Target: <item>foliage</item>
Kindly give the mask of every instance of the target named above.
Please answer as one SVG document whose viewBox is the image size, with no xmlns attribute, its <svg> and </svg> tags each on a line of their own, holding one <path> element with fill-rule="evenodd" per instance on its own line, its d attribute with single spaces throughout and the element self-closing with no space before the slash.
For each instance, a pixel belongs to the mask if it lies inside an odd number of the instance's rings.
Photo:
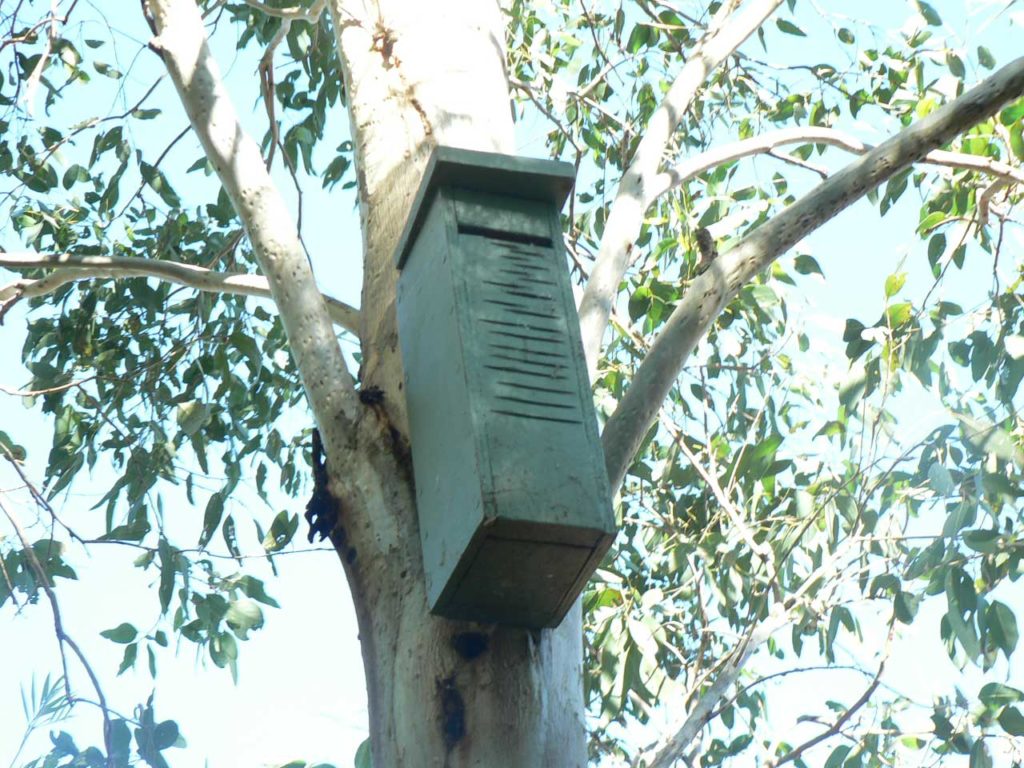
<svg viewBox="0 0 1024 768">
<path fill-rule="evenodd" d="M 1024 693 L 998 679 L 1016 650 L 1020 629 L 1008 592 L 1024 570 L 1019 384 L 1024 376 L 1024 310 L 1017 296 L 1024 277 L 1019 261 L 1007 264 L 1006 243 L 1021 232 L 1011 213 L 1022 191 L 975 170 L 924 165 L 895 178 L 869 196 L 880 214 L 917 205 L 921 264 L 902 263 L 883 281 L 878 318 L 846 318 L 841 341 L 801 320 L 801 295 L 815 291 L 830 267 L 803 249 L 769 268 L 728 306 L 686 368 L 621 490 L 622 535 L 586 595 L 586 692 L 594 760 L 636 761 L 642 744 L 664 724 L 658 704 L 692 713 L 717 673 L 763 642 L 726 695 L 703 715 L 690 754 L 697 765 L 748 762 L 870 766 L 966 755 L 972 767 L 990 764 L 1024 733 Z M 135 567 L 154 574 L 158 624 L 147 631 L 126 622 L 101 634 L 125 650 L 117 675 L 139 665 L 159 684 L 158 656 L 175 638 L 195 645 L 218 666 L 237 672 L 242 645 L 276 603 L 241 555 L 254 549 L 269 561 L 292 545 L 298 516 L 268 508 L 241 515 L 231 503 L 249 476 L 264 501 L 274 486 L 295 497 L 304 491 L 301 389 L 280 322 L 267 303 L 197 293 L 148 278 L 72 282 L 33 302 L 22 358 L 31 374 L 24 401 L 54 423 L 33 543 L 0 539 L 0 605 L 20 606 L 78 576 L 63 558 L 66 547 L 116 542 L 139 549 Z M 131 255 L 245 272 L 255 268 L 236 216 L 196 144 L 175 133 L 173 93 L 138 87 L 156 81 L 162 65 L 144 46 L 70 22 L 49 40 L 38 9 L 20 6 L 4 17 L 6 79 L 0 87 L 0 172 L 6 180 L 4 248 L 78 255 Z M 709 79 L 672 139 L 674 159 L 781 127 L 905 126 L 961 92 L 965 81 L 994 66 L 999 39 L 966 49 L 931 4 L 874 24 L 792 2 Z M 581 168 L 566 223 L 573 268 L 581 280 L 601 242 L 616 184 L 681 62 L 693 53 L 709 18 L 701 3 L 584 4 L 514 0 L 508 18 L 509 66 L 519 120 L 547 122 L 546 149 Z M 716 226 L 723 249 L 804 193 L 814 172 L 846 161 L 827 145 L 808 141 L 769 157 L 724 162 L 688 180 L 649 209 L 636 247 L 641 256 L 624 281 L 594 394 L 604 414 L 612 410 L 693 275 L 698 254 L 690 232 Z M 320 184 L 353 201 L 352 142 L 329 140 L 345 97 L 329 20 L 292 23 L 278 52 L 266 156 L 277 152 L 298 186 Z M 908 697 L 879 685 L 892 644 L 932 605 L 941 605 L 937 637 L 956 666 L 979 668 L 985 681 L 978 691 L 952 691 L 929 705 L 927 730 Z M 111 722 L 113 752 L 78 747 L 66 731 L 54 734 L 50 753 L 30 766 L 168 765 L 165 749 L 185 744 L 174 721 L 156 721 L 152 699 Z M 806 738 L 829 736 L 811 757 L 770 727 L 771 677 L 807 674 L 819 681 L 859 669 L 836 701 L 808 702 Z M 975 126 L 949 149 L 1018 167 L 1024 159 L 1023 100 Z M 275 37 L 282 20 L 244 3 L 207 3 L 215 38 L 255 60 Z M 116 477 L 89 517 L 57 514 L 74 483 L 95 469 Z M 47 681 L 38 697 L 28 730 L 62 719 L 73 702 Z M 929 396 L 946 413 L 918 435 L 907 426 L 909 402 Z M 0 452 L 27 467 L 43 467 L 11 431 L 0 433 Z M 196 512 L 185 522 L 164 507 L 172 486 L 181 487 Z M 82 106 L 122 102 L 124 111 L 81 118 Z M 792 44 L 810 38 L 817 64 L 794 56 Z M 788 618 L 774 636 L 759 636 L 783 611 Z M 846 363 L 837 367 L 828 346 L 845 347 Z"/>
</svg>

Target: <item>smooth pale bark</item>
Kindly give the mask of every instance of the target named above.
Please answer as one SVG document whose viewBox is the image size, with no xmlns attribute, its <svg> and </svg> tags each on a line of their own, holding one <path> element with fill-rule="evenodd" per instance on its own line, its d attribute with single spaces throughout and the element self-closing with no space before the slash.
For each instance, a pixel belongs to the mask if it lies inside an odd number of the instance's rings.
<svg viewBox="0 0 1024 768">
<path fill-rule="evenodd" d="M 52 272 L 41 278 L 22 278 L 0 287 L 0 313 L 6 304 L 22 299 L 46 295 L 71 282 L 94 279 L 122 279 L 132 277 L 150 277 L 206 292 L 271 298 L 271 293 L 267 279 L 257 274 L 220 272 L 195 265 L 138 257 L 82 256 L 67 254 L 44 255 L 33 252 L 0 252 L 0 266 L 9 269 L 29 269 L 52 268 Z M 358 311 L 344 302 L 324 295 L 328 313 L 333 322 L 353 333 L 358 333 Z"/>
<path fill-rule="evenodd" d="M 640 232 L 647 210 L 654 201 L 653 188 L 676 129 L 685 116 L 698 92 L 712 72 L 749 37 L 781 4 L 782 0 L 752 0 L 742 8 L 740 0 L 729 0 L 718 9 L 702 39 L 688 53 L 688 58 L 646 127 L 633 159 L 620 180 L 602 237 L 600 249 L 579 305 L 581 333 L 591 379 L 595 375 L 599 352 L 620 282 L 632 260 L 633 246 Z"/>
<path fill-rule="evenodd" d="M 821 144 L 843 149 L 854 154 L 862 155 L 874 148 L 848 133 L 828 127 L 814 126 L 777 129 L 754 137 L 718 146 L 676 165 L 667 172 L 659 174 L 654 184 L 653 195 L 659 197 L 711 168 L 749 156 L 767 153 L 787 145 Z M 1009 183 L 1024 184 L 1024 171 L 1013 166 L 990 157 L 943 150 L 933 150 L 920 159 L 923 163 L 955 169 L 978 171 Z"/>
<path fill-rule="evenodd" d="M 485 766 L 489 767 L 556 766 L 570 768 L 586 764 L 586 738 L 583 718 L 581 613 L 577 605 L 559 629 L 538 632 L 463 624 L 435 618 L 427 610 L 417 524 L 407 458 L 402 473 L 387 475 L 393 456 L 368 429 L 360 437 L 362 449 L 378 469 L 387 502 L 348 513 L 369 516 L 371 527 L 391 543 L 369 562 L 357 557 L 358 576 L 350 581 L 357 610 L 368 692 L 374 761 L 377 766 Z M 496 2 L 479 0 L 431 3 L 414 0 L 393 0 L 372 4 L 372 14 L 345 2 L 330 3 L 343 67 L 356 154 L 364 249 L 364 285 L 361 314 L 362 383 L 382 388 L 390 427 L 406 435 L 402 373 L 396 327 L 394 250 L 428 155 L 435 144 L 502 152 L 514 152 L 513 130 L 504 60 L 504 20 Z M 460 656 L 453 641 L 467 632 L 482 634 L 487 649 L 473 660 Z"/>
<path fill-rule="evenodd" d="M 342 503 L 340 524 L 331 537 L 346 570 L 357 613 L 370 703 L 370 725 L 377 766 L 583 766 L 586 760 L 582 691 L 581 619 L 578 607 L 558 630 L 537 633 L 453 623 L 431 617 L 427 610 L 410 469 L 401 441 L 375 410 L 359 405 L 287 207 L 267 174 L 255 143 L 243 132 L 206 43 L 202 22 L 193 0 L 147 0 L 158 33 L 153 45 L 159 49 L 191 122 L 243 222 L 277 305 L 327 450 L 331 487 Z M 374 309 L 362 335 L 363 350 L 374 349 L 364 383 L 383 387 L 392 419 L 403 424 L 400 363 L 395 338 L 393 249 L 424 160 L 433 141 L 490 149 L 510 149 L 511 129 L 503 67 L 503 23 L 494 4 L 450 3 L 443 31 L 431 16 L 443 9 L 397 4 L 364 24 L 333 8 L 344 54 L 358 150 L 368 278 L 365 305 Z M 487 645 L 473 660 L 456 652 L 455 638 L 471 630 Z M 405 74 L 403 60 L 410 61 L 415 77 Z M 405 21 L 390 27 L 391 12 Z M 437 47 L 443 36 L 452 44 Z"/>
<path fill-rule="evenodd" d="M 1008 101 L 1024 93 L 1024 57 L 1011 62 L 971 90 L 872 149 L 748 235 L 714 262 L 709 270 L 692 281 L 638 370 L 626 393 L 604 427 L 603 440 L 609 477 L 614 488 L 621 482 L 646 433 L 670 391 L 686 359 L 725 306 L 749 280 L 802 239 L 871 190 L 991 114 Z"/>
</svg>

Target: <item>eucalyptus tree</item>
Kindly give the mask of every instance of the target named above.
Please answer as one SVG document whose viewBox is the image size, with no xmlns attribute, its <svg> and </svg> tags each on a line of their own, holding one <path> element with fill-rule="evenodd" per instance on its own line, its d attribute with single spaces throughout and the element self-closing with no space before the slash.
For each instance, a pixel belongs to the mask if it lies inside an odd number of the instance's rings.
<svg viewBox="0 0 1024 768">
<path fill-rule="evenodd" d="M 82 750 L 64 733 L 43 765 L 166 765 L 179 730 L 145 703 L 130 718 L 102 693 L 109 670 L 92 668 L 58 611 L 66 550 L 113 541 L 138 548 L 137 568 L 153 570 L 162 624 L 144 638 L 128 623 L 107 633 L 126 647 L 122 671 L 173 634 L 232 669 L 269 596 L 244 555 L 281 553 L 301 527 L 294 511 L 268 518 L 230 505 L 244 481 L 306 494 L 308 428 L 287 417 L 297 412 L 320 428 L 340 517 L 331 537 L 354 597 L 370 705 L 370 740 L 359 759 L 381 766 L 576 766 L 595 760 L 651 766 L 717 764 L 731 757 L 766 764 L 878 765 L 964 754 L 981 767 L 1024 734 L 1020 691 L 999 681 L 930 704 L 926 730 L 908 721 L 908 698 L 884 685 L 888 648 L 930 599 L 945 606 L 935 644 L 985 672 L 1002 669 L 1018 643 L 1016 616 L 1001 592 L 1021 574 L 1020 432 L 1015 402 L 1024 367 L 1019 260 L 1005 250 L 1021 240 L 1014 212 L 1024 179 L 1024 58 L 995 66 L 1005 24 L 1021 25 L 1013 3 L 977 7 L 991 40 L 961 41 L 936 8 L 920 0 L 877 20 L 805 1 L 595 2 L 144 0 L 142 8 L 54 1 L 48 8 L 21 1 L 1 9 L 5 74 L 0 162 L 9 219 L 0 265 L 19 274 L 0 289 L 0 314 L 30 301 L 23 359 L 33 377 L 16 391 L 55 425 L 49 457 L 27 455 L 15 428 L 0 433 L 0 446 L 22 490 L 1 498 L 7 522 L 0 596 L 17 610 L 44 597 L 52 609 L 70 687 L 48 691 L 40 723 L 92 700 L 104 714 L 96 745 Z M 566 266 L 580 285 L 580 322 L 623 532 L 582 599 L 559 628 L 540 632 L 449 622 L 426 610 L 396 331 L 394 249 L 426 159 L 437 144 L 515 154 L 517 121 L 545 125 L 547 153 L 576 163 L 580 179 L 565 215 Z M 911 189 L 921 209 L 916 229 L 934 285 L 912 298 L 899 264 L 884 281 L 885 309 L 874 323 L 841 317 L 849 374 L 822 375 L 817 335 L 797 326 L 788 305 L 830 268 L 800 248 L 801 240 L 862 197 L 886 212 Z M 358 309 L 320 293 L 301 236 L 301 203 L 289 206 L 270 169 L 284 167 L 298 189 L 321 183 L 360 214 L 363 256 Z M 860 682 L 840 689 L 795 741 L 770 727 L 766 680 L 787 675 L 837 673 L 836 651 L 856 641 Z M 904 441 L 895 411 L 902 392 L 926 390 L 949 414 L 924 438 Z M 258 64 L 252 92 L 228 93 L 217 54 L 229 40 Z M 79 475 L 98 465 L 116 470 L 105 496 L 90 512 L 65 493 Z M 204 511 L 192 528 L 168 521 L 161 501 L 175 483 Z M 951 282 L 991 282 L 968 309 L 941 297 Z M 89 112 L 112 77 L 125 110 Z M 264 135 L 247 132 L 242 105 L 258 102 Z M 338 336 L 358 345 L 358 370 L 345 362 Z M 166 142 L 164 128 L 185 112 L 189 128 Z M 865 249 L 889 248 L 863 223 Z M 873 147 L 864 132 L 872 122 L 889 136 Z M 384 402 L 368 408 L 358 393 L 377 389 Z M 339 121 L 351 139 L 325 147 Z M 219 488 L 200 490 L 211 473 L 223 477 Z"/>
</svg>

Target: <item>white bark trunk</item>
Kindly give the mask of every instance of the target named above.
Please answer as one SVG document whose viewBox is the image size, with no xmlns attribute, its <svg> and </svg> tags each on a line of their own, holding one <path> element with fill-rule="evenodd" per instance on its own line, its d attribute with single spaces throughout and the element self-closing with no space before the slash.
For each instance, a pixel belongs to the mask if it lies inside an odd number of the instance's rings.
<svg viewBox="0 0 1024 768">
<path fill-rule="evenodd" d="M 194 0 L 146 0 L 158 32 L 156 42 L 193 125 L 243 221 L 279 310 L 327 451 L 332 488 L 342 505 L 332 540 L 344 564 L 357 610 L 370 704 L 370 725 L 376 765 L 389 767 L 468 766 L 583 766 L 586 762 L 582 691 L 581 617 L 578 606 L 558 630 L 539 632 L 469 625 L 433 618 L 427 609 L 411 473 L 406 451 L 397 435 L 406 421 L 396 329 L 394 249 L 426 157 L 435 143 L 511 152 L 512 129 L 504 67 L 504 24 L 496 4 L 467 0 L 445 3 L 381 2 L 357 16 L 337 2 L 331 6 L 344 67 L 357 152 L 366 267 L 362 317 L 363 386 L 379 386 L 386 394 L 387 420 L 358 402 L 286 206 L 267 175 L 255 143 L 242 130 L 205 41 L 205 34 Z"/>
<path fill-rule="evenodd" d="M 497 3 L 463 0 L 441 3 L 395 0 L 375 3 L 371 14 L 336 0 L 330 4 L 346 79 L 347 96 L 356 150 L 364 245 L 364 287 L 362 301 L 362 385 L 382 388 L 389 425 L 363 424 L 359 445 L 377 468 L 383 494 L 379 506 L 351 512 L 371 516 L 373 528 L 393 545 L 385 549 L 368 542 L 376 551 L 371 559 L 358 558 L 352 585 L 359 621 L 369 699 L 374 763 L 388 768 L 404 766 L 584 766 L 586 761 L 582 684 L 581 614 L 577 606 L 559 629 L 540 633 L 452 622 L 431 616 L 427 610 L 418 531 L 408 460 L 400 455 L 402 471 L 394 472 L 395 454 L 379 448 L 389 426 L 407 434 L 396 324 L 394 251 L 427 157 L 435 144 L 504 152 L 515 151 L 504 59 L 504 22 Z M 459 639 L 486 643 L 480 655 L 469 659 L 457 649 Z"/>
</svg>

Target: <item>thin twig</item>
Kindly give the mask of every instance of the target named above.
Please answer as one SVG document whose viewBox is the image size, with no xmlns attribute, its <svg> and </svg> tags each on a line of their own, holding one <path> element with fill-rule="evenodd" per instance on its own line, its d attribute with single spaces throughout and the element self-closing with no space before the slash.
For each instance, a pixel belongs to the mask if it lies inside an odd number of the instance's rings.
<svg viewBox="0 0 1024 768">
<path fill-rule="evenodd" d="M 70 537 L 84 544 L 84 540 L 69 526 L 60 519 L 52 507 L 26 475 L 21 467 L 20 463 L 10 452 L 5 445 L 0 447 L 3 451 L 4 456 L 16 472 L 35 503 L 43 509 L 50 515 L 51 519 L 65 529 Z"/>
<path fill-rule="evenodd" d="M 16 532 L 31 567 L 50 604 L 63 668 L 66 695 L 69 701 L 75 701 L 71 691 L 67 661 L 64 649 L 65 645 L 71 649 L 81 664 L 89 678 L 98 700 L 104 722 L 103 735 L 108 767 L 113 768 L 114 762 L 110 714 L 102 688 L 96 675 L 87 659 L 75 641 L 68 635 L 63 626 L 58 602 L 47 575 L 38 559 L 22 525 L 13 512 L 0 501 L 0 508 Z"/>
<path fill-rule="evenodd" d="M 743 519 L 742 513 L 727 495 L 716 478 L 699 460 L 686 444 L 681 431 L 664 415 L 661 421 L 663 426 L 670 432 L 677 446 L 711 490 L 716 499 L 739 532 L 744 541 L 751 550 L 767 563 L 772 560 L 772 551 L 770 546 L 756 541 L 752 532 Z"/>
<path fill-rule="evenodd" d="M 863 155 L 872 150 L 873 146 L 844 131 L 821 126 L 802 126 L 776 130 L 757 136 L 721 145 L 676 165 L 655 178 L 650 189 L 650 200 L 655 199 L 702 173 L 713 168 L 742 158 L 760 154 L 774 154 L 772 150 L 789 145 L 821 144 L 836 147 L 857 155 Z M 939 166 L 985 173 L 1012 183 L 1024 184 L 1024 169 L 986 157 L 945 150 L 933 150 L 924 155 L 921 162 Z M 796 162 L 795 157 L 775 155 L 781 159 Z M 820 174 L 828 175 L 821 169 L 811 165 L 810 169 Z"/>
<path fill-rule="evenodd" d="M 326 0 L 319 0 L 307 9 L 300 6 L 295 6 L 284 8 L 275 8 L 256 0 L 243 0 L 245 4 L 266 14 L 288 21 L 305 21 L 313 23 L 318 21 L 326 5 Z"/>
<path fill-rule="evenodd" d="M 785 763 L 792 762 L 800 758 L 805 752 L 821 742 L 837 734 L 845 723 L 849 721 L 852 716 L 868 702 L 878 687 L 888 659 L 895 626 L 895 614 L 889 621 L 889 629 L 883 654 L 876 673 L 863 693 L 834 723 L 821 733 L 805 742 L 796 748 L 782 756 L 778 761 L 768 764 L 770 768 L 778 768 Z"/>
</svg>

